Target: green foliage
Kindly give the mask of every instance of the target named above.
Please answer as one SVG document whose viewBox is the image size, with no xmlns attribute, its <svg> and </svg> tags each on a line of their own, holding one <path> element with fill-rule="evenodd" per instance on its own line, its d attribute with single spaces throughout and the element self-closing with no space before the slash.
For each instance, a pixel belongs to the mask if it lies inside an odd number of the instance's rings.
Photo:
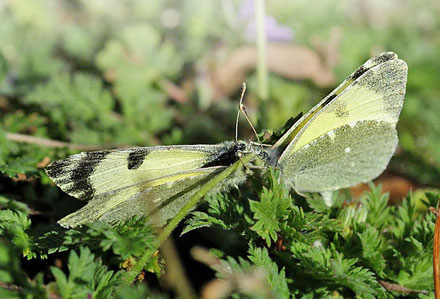
<svg viewBox="0 0 440 299">
<path fill-rule="evenodd" d="M 33 176 L 40 177 L 40 172 L 37 165 L 43 158 L 44 154 L 42 153 L 36 153 L 31 150 L 36 148 L 32 147 L 20 147 L 15 144 L 7 139 L 5 134 L 0 125 L 0 172 L 9 177 L 18 177 L 19 174 L 25 174 L 28 178 Z"/>
<path fill-rule="evenodd" d="M 70 132 L 70 139 L 76 143 L 80 143 L 101 144 L 107 142 L 109 137 L 100 136 L 99 132 L 114 129 L 120 124 L 117 119 L 112 113 L 114 102 L 108 90 L 103 89 L 102 82 L 100 79 L 93 76 L 81 73 L 77 73 L 72 76 L 65 74 L 55 75 L 49 82 L 40 85 L 27 95 L 24 101 L 26 103 L 41 106 L 43 112 L 48 114 L 51 120 L 52 132 L 56 136 L 65 136 Z M 90 128 L 95 130 L 94 135 Z"/>
<path fill-rule="evenodd" d="M 50 268 L 51 272 L 55 279 L 56 288 L 55 292 L 64 298 L 83 298 L 89 296 L 100 298 L 107 298 L 117 285 L 118 277 L 121 273 L 119 272 L 114 274 L 113 271 L 108 271 L 107 267 L 102 265 L 99 261 L 96 261 L 94 256 L 89 249 L 81 247 L 79 255 L 74 251 L 70 253 L 67 266 L 69 271 L 69 275 L 65 275 L 63 271 L 55 267 Z"/>
<path fill-rule="evenodd" d="M 134 217 L 116 225 L 100 222 L 96 222 L 80 228 L 74 228 L 66 230 L 58 227 L 46 227 L 47 232 L 40 235 L 41 231 L 34 233 L 34 246 L 28 255 L 34 257 L 37 253 L 44 257 L 51 253 L 59 251 L 63 251 L 71 247 L 76 247 L 82 245 L 87 245 L 101 250 L 105 252 L 110 250 L 116 261 L 121 262 L 133 256 L 140 256 L 147 248 L 153 248 L 155 240 L 151 227 L 145 218 L 138 218 Z"/>
<path fill-rule="evenodd" d="M 169 41 L 161 42 L 161 36 L 153 27 L 146 24 L 138 24 L 126 27 L 117 39 L 109 40 L 97 57 L 97 64 L 108 76 L 110 81 L 114 82 L 115 91 L 121 101 L 122 114 L 135 125 L 153 133 L 169 127 L 171 120 L 171 111 L 164 106 L 165 97 L 163 91 L 156 89 L 157 85 L 162 86 L 165 79 L 176 75 L 183 63 L 176 52 L 175 46 Z M 139 36 L 146 37 L 139 40 Z"/>
<path fill-rule="evenodd" d="M 317 195 L 310 203 L 299 198 L 292 199 L 278 182 L 277 173 L 267 172 L 268 187 L 261 187 L 253 193 L 247 193 L 248 199 L 235 199 L 228 195 L 214 196 L 207 200 L 208 208 L 206 212 L 194 212 L 183 232 L 206 227 L 216 227 L 241 236 L 248 244 L 247 258 L 227 256 L 214 269 L 221 278 L 241 286 L 245 277 L 263 280 L 256 289 L 238 288 L 231 291 L 256 297 L 258 292 L 270 292 L 282 299 L 290 295 L 300 296 L 325 296 L 336 293 L 350 297 L 356 294 L 368 298 L 384 298 L 392 295 L 381 286 L 381 281 L 397 284 L 408 289 L 432 292 L 432 241 L 435 221 L 435 217 L 429 213 L 416 213 L 414 199 L 411 195 L 399 206 L 384 205 L 388 199 L 386 195 L 381 194 L 380 187 L 371 186 L 371 190 L 358 200 L 349 199 L 335 193 L 332 207 L 325 208 L 317 203 Z M 25 204 L 1 196 L 1 234 L 10 238 L 10 246 L 22 249 L 24 255 L 31 259 L 78 247 L 79 254 L 71 250 L 67 264 L 68 274 L 54 266 L 49 267 L 54 279 L 47 287 L 47 291 L 69 298 L 79 298 L 88 293 L 103 299 L 112 296 L 125 296 L 118 291 L 123 275 L 123 269 L 116 272 L 109 271 L 108 267 L 120 267 L 124 262 L 140 256 L 144 251 L 154 249 L 155 238 L 145 218 L 132 218 L 125 222 L 114 225 L 99 222 L 77 229 L 64 230 L 48 227 L 32 230 L 29 215 L 31 211 Z M 0 271 L 6 282 L 16 285 L 24 276 L 17 263 L 14 272 L 7 270 Z M 28 294 L 41 293 L 41 282 L 35 281 L 19 291 Z M 425 204 L 437 206 L 440 196 L 429 192 Z M 149 293 L 148 289 L 141 287 L 126 292 L 141 296 Z M 149 269 L 159 269 L 156 258 L 151 258 L 147 263 Z M 6 264 L 12 256 L 7 255 L 3 257 Z M 368 217 L 380 212 L 382 217 Z M 357 214 L 352 210 L 353 205 L 357 207 Z M 96 259 L 91 250 L 101 257 Z M 345 199 L 341 205 L 341 198 Z M 231 272 L 224 272 L 229 268 Z"/>
<path fill-rule="evenodd" d="M 0 295 L 4 298 L 21 298 L 26 295 L 29 297 L 40 298 L 44 298 L 46 293 L 43 278 L 43 273 L 38 274 L 30 281 L 25 272 L 21 267 L 20 257 L 14 245 L 7 241 L 3 242 L 0 242 L 0 281 L 2 282 L 2 288 L 0 288 Z M 9 288 L 5 287 L 3 284 L 6 284 Z"/>
<path fill-rule="evenodd" d="M 145 286 L 141 286 L 134 288 L 121 287 L 121 279 L 124 271 L 115 272 L 110 270 L 98 259 L 91 252 L 88 248 L 80 247 L 79 254 L 73 250 L 70 253 L 67 266 L 68 270 L 68 276 L 60 269 L 56 267 L 50 267 L 50 271 L 54 277 L 55 281 L 48 286 L 48 296 L 60 296 L 63 298 L 83 298 L 87 297 L 100 298 L 133 298 L 132 295 L 136 298 L 140 298 L 153 295 L 153 298 L 164 298 L 159 296 L 154 296 Z"/>
<path fill-rule="evenodd" d="M 252 223 L 249 206 L 249 202 L 245 201 L 234 202 L 233 198 L 227 194 L 220 194 L 207 198 L 206 200 L 209 206 L 208 209 L 208 213 L 198 211 L 192 212 L 192 217 L 187 220 L 186 225 L 182 233 L 183 234 L 195 229 L 203 227 L 216 227 L 227 230 L 233 229 L 242 230 L 250 223 Z"/>
<path fill-rule="evenodd" d="M 240 257 L 237 260 L 231 257 L 219 260 L 216 264 L 210 267 L 216 272 L 216 276 L 222 279 L 232 281 L 232 285 L 237 285 L 241 292 L 256 298 L 265 298 L 269 296 L 277 298 L 288 298 L 290 294 L 285 275 L 284 269 L 279 270 L 277 264 L 272 261 L 266 248 L 254 248 L 251 246 L 248 251 L 248 261 Z M 256 280 L 252 283 L 263 283 L 248 290 L 247 291 L 246 284 L 251 284 L 252 279 Z M 249 280 L 249 282 L 245 282 L 245 278 Z M 261 276 L 254 274 L 262 274 Z M 267 296 L 262 296 L 263 293 Z"/>
<path fill-rule="evenodd" d="M 264 187 L 260 195 L 260 200 L 256 201 L 250 200 L 250 210 L 254 213 L 253 218 L 257 220 L 251 229 L 257 232 L 258 235 L 265 240 L 268 247 L 278 239 L 277 233 L 281 230 L 279 224 L 286 220 L 293 204 L 292 203 L 292 198 L 287 194 L 286 189 L 283 189 L 272 181 L 272 189 L 268 189 Z"/>
<path fill-rule="evenodd" d="M 342 254 L 331 249 L 327 249 L 320 246 L 308 246 L 304 244 L 298 243 L 292 246 L 292 255 L 297 261 L 297 265 L 305 271 L 306 275 L 318 283 L 329 286 L 334 285 L 341 287 L 347 287 L 357 294 L 361 294 L 367 297 L 374 298 L 374 296 L 383 297 L 385 292 L 375 279 L 374 274 L 366 268 L 356 266 L 358 259 L 354 258 L 346 258 Z"/>
<path fill-rule="evenodd" d="M 0 199 L 0 235 L 8 236 L 11 242 L 20 249 L 25 250 L 30 246 L 30 238 L 27 231 L 31 225 L 31 222 L 28 216 L 29 210 L 25 204 L 9 199 L 5 197 L 1 196 Z"/>
<path fill-rule="evenodd" d="M 265 270 L 267 277 L 267 281 L 270 286 L 272 290 L 277 296 L 281 298 L 285 298 L 289 297 L 290 292 L 288 287 L 284 269 L 279 270 L 277 265 L 269 256 L 268 252 L 266 248 L 256 248 L 250 247 L 248 257 L 251 262 L 256 266 Z"/>
<path fill-rule="evenodd" d="M 270 190 L 263 187 L 257 196 L 260 200 L 249 200 L 251 213 L 246 229 L 241 226 L 224 226 L 230 214 L 217 213 L 218 200 L 208 200 L 209 206 L 207 213 L 194 212 L 187 226 L 196 229 L 196 221 L 204 220 L 200 227 L 215 227 L 232 230 L 241 235 L 249 243 L 250 251 L 249 261 L 268 270 L 267 282 L 280 292 L 287 285 L 290 293 L 300 296 L 311 294 L 322 296 L 337 292 L 344 296 L 361 295 L 367 298 L 382 298 L 392 295 L 381 286 L 380 281 L 390 282 L 417 291 L 433 290 L 432 273 L 432 242 L 435 219 L 430 213 L 415 214 L 414 199 L 411 195 L 398 207 L 387 205 L 388 195 L 381 193 L 380 187 L 371 186 L 371 191 L 364 194 L 360 200 L 348 199 L 335 193 L 332 207 L 318 204 L 317 196 L 308 202 L 296 201 L 285 195 L 282 186 L 276 183 L 277 179 L 270 172 L 268 180 L 271 186 Z M 239 263 L 235 263 L 234 271 L 240 270 L 248 270 L 249 264 L 239 258 Z M 429 205 L 437 205 L 440 195 L 429 194 Z M 279 264 L 285 269 L 279 271 Z M 224 207 L 228 204 L 221 201 Z M 280 241 L 282 246 L 277 246 Z"/>
</svg>

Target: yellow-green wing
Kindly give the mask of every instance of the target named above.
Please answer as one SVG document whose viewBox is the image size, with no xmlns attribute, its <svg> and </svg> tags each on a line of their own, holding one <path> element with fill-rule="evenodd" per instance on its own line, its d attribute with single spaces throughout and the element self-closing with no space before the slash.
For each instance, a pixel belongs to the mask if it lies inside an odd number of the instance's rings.
<svg viewBox="0 0 440 299">
<path fill-rule="evenodd" d="M 236 160 L 236 143 L 228 142 L 217 145 L 194 145 L 172 146 L 145 147 L 122 150 L 111 150 L 83 153 L 71 156 L 66 159 L 52 162 L 46 169 L 47 174 L 63 191 L 79 199 L 88 201 L 88 204 L 76 212 L 67 216 L 59 221 L 62 226 L 70 227 L 97 220 L 115 222 L 130 216 L 150 214 L 154 224 L 161 226 L 170 218 L 174 216 L 189 196 L 198 190 L 199 186 L 222 169 Z"/>
<path fill-rule="evenodd" d="M 387 61 L 397 59 L 397 55 L 392 52 L 384 52 L 370 59 L 348 76 L 343 82 L 316 105 L 299 119 L 272 147 L 272 159 L 278 159 L 282 153 L 298 134 L 303 127 L 323 108 L 332 101 L 340 94 L 351 85 L 354 81 L 374 67 Z"/>
<path fill-rule="evenodd" d="M 71 227 L 99 220 L 112 223 L 127 219 L 133 216 L 143 216 L 148 215 L 151 223 L 155 226 L 160 227 L 166 224 L 167 220 L 175 216 L 178 212 L 185 204 L 205 183 L 222 170 L 223 166 L 192 170 L 185 172 L 178 173 L 168 176 L 111 191 L 93 198 L 82 208 L 75 212 L 66 216 L 57 223 L 64 227 Z M 224 183 L 213 192 L 217 192 L 218 188 L 230 186 L 229 181 Z M 238 175 L 237 173 L 234 182 L 238 182 Z"/>
<path fill-rule="evenodd" d="M 274 147 L 275 153 L 278 148 L 285 148 L 277 162 L 282 171 L 283 177 L 287 184 L 299 191 L 329 191 L 350 186 L 373 179 L 383 171 L 394 153 L 398 141 L 395 127 L 402 107 L 405 93 L 407 77 L 407 66 L 405 62 L 397 58 L 396 54 L 389 52 L 379 55 L 369 60 L 357 70 L 329 95 L 325 98 L 288 131 Z"/>
</svg>

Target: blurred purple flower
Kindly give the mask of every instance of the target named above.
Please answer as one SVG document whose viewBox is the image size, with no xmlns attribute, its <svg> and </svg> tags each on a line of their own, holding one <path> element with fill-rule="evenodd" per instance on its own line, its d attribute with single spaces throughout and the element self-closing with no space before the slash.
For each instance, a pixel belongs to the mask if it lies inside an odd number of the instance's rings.
<svg viewBox="0 0 440 299">
<path fill-rule="evenodd" d="M 265 15 L 266 36 L 268 41 L 283 42 L 288 42 L 292 41 L 294 33 L 292 29 L 285 25 L 278 23 L 274 17 L 270 15 Z M 256 33 L 255 10 L 255 5 L 254 0 L 244 0 L 239 10 L 238 16 L 245 25 L 244 32 L 244 36 L 246 40 L 252 41 L 256 41 Z"/>
</svg>

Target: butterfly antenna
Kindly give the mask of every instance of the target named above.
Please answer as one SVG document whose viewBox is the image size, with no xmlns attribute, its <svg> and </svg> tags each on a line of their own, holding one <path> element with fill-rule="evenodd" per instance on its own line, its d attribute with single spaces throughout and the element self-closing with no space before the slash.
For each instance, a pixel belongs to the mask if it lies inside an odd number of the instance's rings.
<svg viewBox="0 0 440 299">
<path fill-rule="evenodd" d="M 235 141 L 238 142 L 238 127 L 240 114 L 242 103 L 246 89 L 246 84 L 247 83 L 243 82 L 242 87 L 242 91 L 240 99 L 239 109 L 237 111 L 236 123 L 235 130 Z"/>
<path fill-rule="evenodd" d="M 256 131 L 255 127 L 253 126 L 251 121 L 247 113 L 245 105 L 243 103 L 244 96 L 246 89 L 246 84 L 244 81 L 242 87 L 242 92 L 239 105 L 239 109 L 237 113 L 236 126 L 236 142 L 238 139 L 238 124 L 240 112 L 243 113 L 243 114 L 248 122 L 254 133 L 259 144 L 261 145 L 261 142 Z"/>
</svg>

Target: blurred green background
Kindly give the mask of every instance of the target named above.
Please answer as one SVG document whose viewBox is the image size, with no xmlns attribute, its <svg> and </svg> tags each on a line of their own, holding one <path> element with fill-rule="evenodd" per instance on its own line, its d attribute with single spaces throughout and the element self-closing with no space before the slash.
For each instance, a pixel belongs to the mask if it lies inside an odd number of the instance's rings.
<svg viewBox="0 0 440 299">
<path fill-rule="evenodd" d="M 302 0 L 267 0 L 265 18 L 267 45 L 268 97 L 260 96 L 261 88 L 256 72 L 257 62 L 255 7 L 253 0 L 171 0 L 167 1 L 123 0 L 66 1 L 56 0 L 0 0 L 0 194 L 26 202 L 30 208 L 32 227 L 54 222 L 81 205 L 54 188 L 49 188 L 50 181 L 41 169 L 51 160 L 65 157 L 82 149 L 179 144 L 216 143 L 235 138 L 235 120 L 242 82 L 246 80 L 248 87 L 245 102 L 248 112 L 258 131 L 279 129 L 290 118 L 311 108 L 367 59 L 383 51 L 394 51 L 408 64 L 409 69 L 406 99 L 398 127 L 400 143 L 386 176 L 403 178 L 399 185 L 405 195 L 409 188 L 440 187 L 440 2 L 432 0 L 349 1 L 325 0 L 317 2 Z M 244 120 L 239 131 L 240 139 L 254 139 L 253 133 Z M 53 141 L 67 142 L 71 148 L 53 146 Z M 33 264 L 26 264 L 32 278 Z"/>
<path fill-rule="evenodd" d="M 176 1 L 1 1 L 0 50 L 0 170 L 9 175 L 37 172 L 37 165 L 45 156 L 54 157 L 53 148 L 30 144 L 17 144 L 6 132 L 23 134 L 84 145 L 114 146 L 198 143 L 215 143 L 234 138 L 234 119 L 242 80 L 248 83 L 246 102 L 249 113 L 259 129 L 278 129 L 288 118 L 308 110 L 365 60 L 381 51 L 394 51 L 409 64 L 409 73 L 406 100 L 399 125 L 400 147 L 390 168 L 420 185 L 438 186 L 440 177 L 440 127 L 438 114 L 440 110 L 439 10 L 437 1 L 348 1 L 326 0 L 313 5 L 308 1 L 269 1 L 266 8 L 266 29 L 269 78 L 268 100 L 264 101 L 257 96 L 255 14 L 253 1 L 208 1 L 198 0 Z M 250 129 L 243 123 L 239 134 L 242 139 L 253 138 Z M 60 157 L 66 154 L 57 152 Z"/>
</svg>

